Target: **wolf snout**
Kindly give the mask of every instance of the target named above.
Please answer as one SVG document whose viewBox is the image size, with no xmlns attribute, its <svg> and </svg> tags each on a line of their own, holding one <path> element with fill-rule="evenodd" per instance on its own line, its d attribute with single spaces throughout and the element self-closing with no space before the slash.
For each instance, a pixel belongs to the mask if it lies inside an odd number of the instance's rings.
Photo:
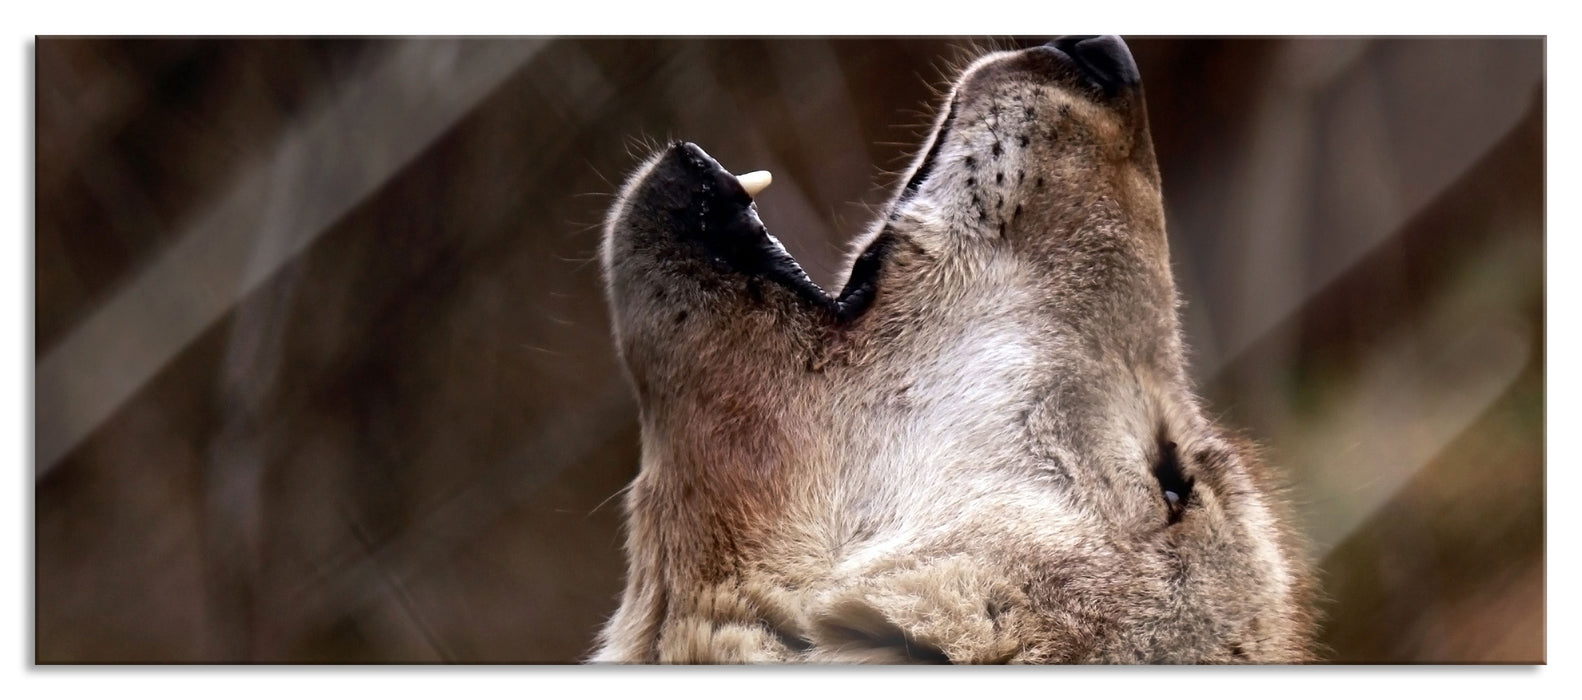
<svg viewBox="0 0 1582 700">
<path fill-rule="evenodd" d="M 1082 74 L 1108 95 L 1112 96 L 1124 89 L 1137 86 L 1141 83 L 1140 73 L 1129 49 L 1121 38 L 1113 35 L 1095 36 L 1079 36 L 1058 37 L 1044 45 L 1069 58 Z"/>
</svg>

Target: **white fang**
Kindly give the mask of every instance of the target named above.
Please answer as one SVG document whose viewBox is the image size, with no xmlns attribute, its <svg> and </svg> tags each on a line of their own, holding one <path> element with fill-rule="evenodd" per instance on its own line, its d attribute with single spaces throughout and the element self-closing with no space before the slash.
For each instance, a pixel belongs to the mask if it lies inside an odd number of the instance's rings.
<svg viewBox="0 0 1582 700">
<path fill-rule="evenodd" d="M 767 171 L 761 170 L 747 173 L 737 176 L 740 184 L 750 196 L 756 198 L 757 195 L 771 184 L 772 180 L 772 174 Z"/>
</svg>

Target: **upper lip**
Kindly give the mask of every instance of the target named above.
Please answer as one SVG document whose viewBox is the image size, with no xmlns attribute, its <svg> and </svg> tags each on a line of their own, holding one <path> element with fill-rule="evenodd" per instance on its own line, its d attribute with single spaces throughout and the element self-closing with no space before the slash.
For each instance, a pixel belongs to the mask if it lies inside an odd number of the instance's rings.
<svg viewBox="0 0 1582 700">
<path fill-rule="evenodd" d="M 910 176 L 902 191 L 900 198 L 904 199 L 913 195 L 930 175 L 940 149 L 948 131 L 954 122 L 956 110 L 956 105 L 954 100 L 948 105 L 946 116 L 930 136 L 929 150 Z"/>
</svg>

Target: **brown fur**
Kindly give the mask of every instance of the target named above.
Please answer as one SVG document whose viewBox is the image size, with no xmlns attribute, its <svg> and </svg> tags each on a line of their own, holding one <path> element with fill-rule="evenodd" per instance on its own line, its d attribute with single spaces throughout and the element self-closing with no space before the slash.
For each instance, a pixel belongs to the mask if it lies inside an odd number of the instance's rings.
<svg viewBox="0 0 1582 700">
<path fill-rule="evenodd" d="M 964 71 L 911 180 L 860 247 L 842 295 L 824 295 L 769 249 L 745 191 L 699 150 L 681 143 L 662 150 L 632 176 L 610 215 L 603 253 L 617 341 L 640 401 L 644 461 L 627 499 L 629 576 L 621 607 L 609 624 L 593 660 L 617 662 L 1299 662 L 1310 658 L 1311 591 L 1298 539 L 1252 450 L 1211 423 L 1190 391 L 1177 316 L 1158 178 L 1139 85 L 1107 92 L 1058 51 L 1043 47 L 988 55 Z"/>
</svg>

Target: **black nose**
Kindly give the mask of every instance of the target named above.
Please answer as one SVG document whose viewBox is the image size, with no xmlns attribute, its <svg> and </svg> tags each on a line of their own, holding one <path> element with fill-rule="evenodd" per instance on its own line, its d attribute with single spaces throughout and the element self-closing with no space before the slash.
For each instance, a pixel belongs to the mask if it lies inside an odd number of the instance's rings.
<svg viewBox="0 0 1582 700">
<path fill-rule="evenodd" d="M 1050 41 L 1047 45 L 1069 56 L 1089 79 L 1095 83 L 1107 94 L 1112 95 L 1124 88 L 1140 85 L 1141 79 L 1134 58 L 1123 40 L 1119 36 L 1105 35 L 1101 36 L 1065 36 Z"/>
</svg>

